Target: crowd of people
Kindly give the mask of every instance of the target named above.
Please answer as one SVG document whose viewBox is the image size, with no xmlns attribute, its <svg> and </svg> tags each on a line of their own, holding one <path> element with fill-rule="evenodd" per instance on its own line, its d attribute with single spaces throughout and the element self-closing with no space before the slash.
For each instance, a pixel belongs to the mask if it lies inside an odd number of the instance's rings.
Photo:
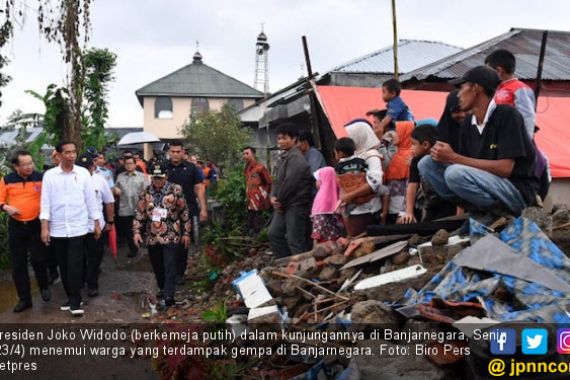
<svg viewBox="0 0 570 380">
<path fill-rule="evenodd" d="M 128 246 L 128 258 L 137 257 L 141 244 L 146 244 L 158 287 L 158 296 L 163 307 L 173 306 L 176 285 L 183 285 L 190 244 L 198 241 L 198 224 L 207 220 L 206 183 L 217 181 L 217 168 L 211 162 L 205 165 L 194 155 L 187 155 L 180 141 L 170 142 L 167 161 L 153 160 L 147 163 L 136 153 L 125 152 L 114 166 L 107 164 L 104 154 L 91 148 L 79 156 L 75 142 L 61 141 L 52 154 L 53 167 L 43 172 L 35 171 L 32 155 L 24 150 L 17 151 L 12 160 L 14 171 L 0 180 L 0 209 L 9 215 L 8 236 L 13 278 L 20 299 L 13 311 L 17 313 L 31 308 L 32 300 L 28 266 L 28 258 L 33 267 L 42 299 L 46 302 L 51 300 L 50 286 L 60 277 L 68 300 L 59 308 L 77 317 L 84 314 L 82 292 L 85 287 L 87 297 L 98 297 L 100 268 L 109 231 L 117 231 L 120 240 Z"/>
<path fill-rule="evenodd" d="M 484 65 L 473 68 L 453 83 L 460 88 L 449 93 L 440 120 L 415 120 L 412 111 L 400 96 L 400 83 L 393 78 L 382 85 L 382 96 L 387 108 L 371 110 L 368 115 L 345 124 L 346 136 L 334 142 L 335 166 L 330 166 L 317 148 L 312 135 L 292 124 L 282 124 L 276 129 L 278 147 L 281 151 L 273 178 L 262 163 L 257 160 L 254 146 L 243 149 L 248 234 L 255 237 L 267 223 L 265 216 L 272 210 L 268 233 L 272 251 L 276 256 L 284 257 L 310 250 L 313 244 L 361 235 L 369 225 L 380 223 L 416 223 L 469 212 L 475 215 L 519 215 L 524 208 L 539 204 L 546 194 L 549 180 L 547 160 L 534 143 L 535 121 L 533 91 L 514 77 L 516 58 L 507 50 L 498 50 L 487 56 Z M 104 154 L 91 149 L 78 156 L 76 143 L 64 141 L 57 145 L 52 156 L 54 167 L 42 173 L 35 170 L 31 153 L 18 150 L 12 161 L 14 172 L 0 179 L 0 210 L 9 214 L 9 241 L 13 275 L 19 298 L 13 312 L 21 312 L 33 306 L 27 266 L 29 259 L 35 272 L 42 300 L 51 300 L 50 286 L 59 274 L 68 300 L 60 307 L 74 315 L 83 315 L 82 288 L 86 287 L 88 297 L 98 296 L 98 278 L 105 245 L 105 233 L 114 229 L 116 220 L 118 234 L 127 245 L 129 257 L 136 257 L 142 244 L 146 244 L 158 287 L 158 295 L 164 307 L 174 306 L 176 286 L 183 284 L 190 245 L 198 243 L 198 225 L 208 219 L 206 187 L 217 180 L 218 169 L 214 165 L 186 152 L 181 141 L 170 142 L 167 160 L 146 162 L 136 153 L 124 153 L 113 168 L 107 164 Z"/>
<path fill-rule="evenodd" d="M 355 119 L 344 126 L 347 137 L 338 138 L 334 144 L 335 164 L 328 167 L 320 152 L 315 148 L 312 135 L 306 131 L 299 134 L 296 125 L 284 124 L 277 128 L 277 145 L 282 150 L 273 182 L 262 165 L 256 161 L 253 147 L 244 150 L 250 232 L 259 232 L 261 211 L 273 208 L 269 226 L 269 237 L 272 250 L 279 258 L 309 250 L 312 244 L 337 239 L 342 236 L 355 237 L 365 232 L 367 226 L 378 223 L 410 223 L 423 222 L 468 212 L 482 219 L 505 215 L 519 215 L 524 208 L 540 204 L 546 195 L 550 180 L 546 158 L 534 143 L 535 123 L 535 100 L 533 91 L 514 76 L 516 62 L 513 53 L 500 49 L 487 56 L 483 65 L 471 69 L 463 77 L 451 82 L 459 88 L 449 93 L 439 122 L 433 119 L 415 120 L 412 111 L 400 96 L 401 86 L 395 78 L 382 84 L 382 99 L 386 104 L 386 109 L 375 109 L 367 113 L 370 119 Z"/>
</svg>

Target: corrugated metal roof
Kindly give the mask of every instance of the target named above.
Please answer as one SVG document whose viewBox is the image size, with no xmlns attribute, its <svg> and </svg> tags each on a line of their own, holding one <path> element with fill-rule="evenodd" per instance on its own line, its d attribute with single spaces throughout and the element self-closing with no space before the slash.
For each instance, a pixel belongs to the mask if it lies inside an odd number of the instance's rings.
<svg viewBox="0 0 570 380">
<path fill-rule="evenodd" d="M 401 82 L 413 79 L 424 80 L 429 77 L 446 80 L 460 77 L 471 68 L 484 64 L 485 57 L 494 50 L 501 49 L 507 49 L 515 55 L 517 62 L 515 75 L 520 79 L 531 80 L 536 78 L 537 69 L 543 30 L 512 28 L 509 32 L 445 58 L 417 69 L 404 75 L 400 78 Z M 542 76 L 542 80 L 570 80 L 570 32 L 556 31 L 549 31 L 546 48 Z"/>
<path fill-rule="evenodd" d="M 10 130 L 0 134 L 0 145 L 3 146 L 8 146 L 12 145 L 16 143 L 16 138 L 17 138 L 19 134 L 19 130 L 15 129 L 16 130 Z"/>
<path fill-rule="evenodd" d="M 398 44 L 398 55 L 399 73 L 406 73 L 461 51 L 461 48 L 440 42 L 432 41 L 401 39 Z M 390 46 L 352 60 L 344 64 L 337 66 L 328 72 L 364 73 L 393 73 L 393 47 Z"/>
<path fill-rule="evenodd" d="M 135 92 L 141 102 L 143 96 L 172 96 L 195 97 L 222 97 L 257 98 L 264 95 L 252 87 L 213 68 L 205 64 L 200 61 L 194 60 L 194 62 L 143 87 Z"/>
</svg>

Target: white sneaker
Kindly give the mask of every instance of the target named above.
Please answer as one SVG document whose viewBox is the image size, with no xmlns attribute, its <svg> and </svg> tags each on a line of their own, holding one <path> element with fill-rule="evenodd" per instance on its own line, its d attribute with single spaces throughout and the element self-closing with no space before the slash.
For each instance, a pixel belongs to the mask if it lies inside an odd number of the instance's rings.
<svg viewBox="0 0 570 380">
<path fill-rule="evenodd" d="M 70 308 L 70 312 L 72 316 L 82 316 L 84 314 L 84 310 L 80 307 L 78 308 Z"/>
</svg>

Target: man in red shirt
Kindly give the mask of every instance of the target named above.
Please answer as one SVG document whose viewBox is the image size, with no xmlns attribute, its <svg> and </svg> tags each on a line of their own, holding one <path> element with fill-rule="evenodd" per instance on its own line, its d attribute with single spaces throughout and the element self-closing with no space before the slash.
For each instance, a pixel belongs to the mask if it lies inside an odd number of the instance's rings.
<svg viewBox="0 0 570 380">
<path fill-rule="evenodd" d="M 256 236 L 260 231 L 264 224 L 263 212 L 271 207 L 270 198 L 272 179 L 266 167 L 261 163 L 256 161 L 256 150 L 252 147 L 247 147 L 243 149 L 243 158 L 246 163 L 244 172 L 246 183 L 246 190 L 248 217 L 247 223 L 248 227 L 248 232 L 250 236 Z"/>
<path fill-rule="evenodd" d="M 536 119 L 535 108 L 536 100 L 533 90 L 526 84 L 519 80 L 515 77 L 516 59 L 513 53 L 505 49 L 498 49 L 489 54 L 485 59 L 485 64 L 495 70 L 502 81 L 497 88 L 493 99 L 496 105 L 508 105 L 513 107 L 518 110 L 523 117 L 525 129 L 533 143 L 536 153 L 536 175 L 539 180 L 540 187 L 538 193 L 542 200 L 546 197 L 551 181 L 547 156 L 539 149 L 534 142 L 534 136 L 536 125 Z"/>
</svg>

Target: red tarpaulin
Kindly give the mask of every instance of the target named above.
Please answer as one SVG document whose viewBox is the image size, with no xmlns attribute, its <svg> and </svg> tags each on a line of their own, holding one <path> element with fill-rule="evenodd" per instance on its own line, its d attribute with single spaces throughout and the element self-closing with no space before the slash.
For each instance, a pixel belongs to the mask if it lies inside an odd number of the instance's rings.
<svg viewBox="0 0 570 380">
<path fill-rule="evenodd" d="M 558 178 L 570 178 L 570 129 L 565 124 L 564 120 L 570 120 L 570 97 L 539 97 L 537 113 L 537 124 L 542 129 L 536 135 L 537 142 L 541 150 L 545 152 L 549 159 L 553 177 Z M 318 98 L 337 138 L 346 136 L 344 125 L 353 119 L 366 117 L 366 112 L 373 109 L 379 109 L 386 108 L 381 96 L 381 88 L 371 88 L 328 86 L 318 86 Z M 402 90 L 401 97 L 410 108 L 416 119 L 433 118 L 438 120 L 443 112 L 447 93 L 434 91 Z"/>
</svg>

